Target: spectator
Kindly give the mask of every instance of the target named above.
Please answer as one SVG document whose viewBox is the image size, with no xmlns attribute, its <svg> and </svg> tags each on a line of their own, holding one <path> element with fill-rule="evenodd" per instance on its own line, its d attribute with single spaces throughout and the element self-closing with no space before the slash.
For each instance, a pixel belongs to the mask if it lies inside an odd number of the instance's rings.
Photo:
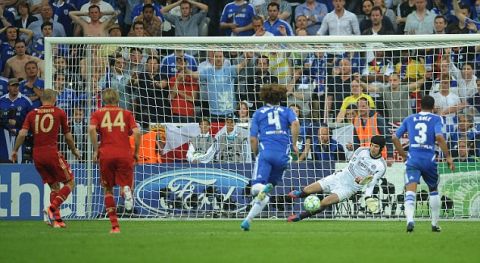
<svg viewBox="0 0 480 263">
<path fill-rule="evenodd" d="M 133 94 L 136 99 L 134 106 L 134 111 L 137 115 L 136 119 L 145 130 L 149 128 L 150 123 L 163 123 L 170 122 L 171 117 L 168 85 L 166 80 L 162 79 L 159 73 L 159 62 L 157 57 L 148 57 L 146 64 L 146 71 L 139 73 L 138 80 L 138 84 L 134 90 Z"/>
<path fill-rule="evenodd" d="M 477 143 L 480 138 L 480 131 L 475 127 L 474 122 L 473 116 L 462 113 L 458 115 L 458 125 L 455 129 L 450 135 L 449 142 L 449 149 L 453 149 L 457 148 L 458 142 L 461 138 L 467 138 L 469 141 Z M 478 146 L 473 148 L 478 154 L 478 148 L 480 145 L 476 144 Z"/>
<path fill-rule="evenodd" d="M 336 116 L 341 107 L 343 99 L 351 94 L 351 86 L 352 74 L 351 63 L 349 59 L 345 58 L 339 60 L 338 64 L 335 69 L 336 73 L 332 76 L 327 79 L 327 96 L 325 104 L 326 104 L 325 109 L 324 122 L 327 123 L 329 119 L 330 115 Z"/>
<path fill-rule="evenodd" d="M 26 54 L 26 46 L 25 41 L 21 40 L 17 40 L 15 44 L 15 56 L 14 56 L 7 60 L 5 68 L 3 74 L 4 77 L 11 77 L 24 79 L 27 77 L 25 71 L 25 66 L 27 62 L 31 61 L 35 61 L 39 67 L 40 71 L 39 72 L 39 76 L 42 77 L 44 72 L 43 65 L 43 61 L 38 58 L 31 56 Z"/>
<path fill-rule="evenodd" d="M 153 6 L 149 4 L 145 4 L 143 8 L 142 14 L 136 17 L 134 21 L 135 21 L 132 28 L 134 29 L 136 25 L 138 22 L 142 23 L 146 33 L 144 36 L 162 36 L 162 26 L 163 20 L 157 16 L 153 15 L 155 10 Z"/>
<path fill-rule="evenodd" d="M 296 17 L 295 24 L 295 34 L 296 36 L 304 34 L 305 35 L 309 35 L 307 30 L 307 26 L 308 22 L 307 17 L 304 15 L 300 15 Z M 315 33 L 312 35 L 316 35 L 316 31 Z"/>
<path fill-rule="evenodd" d="M 250 36 L 254 34 L 252 27 L 252 19 L 255 15 L 254 9 L 252 5 L 247 3 L 247 1 L 243 0 L 234 0 L 234 1 L 226 5 L 222 13 L 220 21 L 220 28 L 225 30 L 225 35 L 230 36 Z"/>
<path fill-rule="evenodd" d="M 345 0 L 333 0 L 334 10 L 326 15 L 321 25 L 317 35 L 360 35 L 359 23 L 357 17 L 352 13 L 348 11 L 344 8 L 345 4 Z"/>
<path fill-rule="evenodd" d="M 395 31 L 394 30 L 394 29 L 389 27 L 385 21 L 382 11 L 380 7 L 374 6 L 370 12 L 370 18 L 369 22 L 370 26 L 369 25 L 366 29 L 362 30 L 362 35 L 393 35 Z"/>
<path fill-rule="evenodd" d="M 433 34 L 434 30 L 434 20 L 436 15 L 426 8 L 427 0 L 415 0 L 416 10 L 407 16 L 404 32 L 405 30 L 405 34 Z"/>
<path fill-rule="evenodd" d="M 131 76 L 132 79 L 137 79 L 139 74 L 145 72 L 145 57 L 141 48 L 133 47 L 129 49 L 129 56 L 127 60 L 127 64 L 126 68 L 127 74 Z"/>
<path fill-rule="evenodd" d="M 354 143 L 353 148 L 351 144 L 347 145 L 348 150 L 352 151 L 354 148 L 355 150 L 359 147 L 369 147 L 370 143 L 370 138 L 374 135 L 382 135 L 386 138 L 387 142 L 387 147 L 382 152 L 382 156 L 387 160 L 387 164 L 391 165 L 393 161 L 393 149 L 391 141 L 391 136 L 389 136 L 389 128 L 385 119 L 381 115 L 376 112 L 371 110 L 367 99 L 363 98 L 360 98 L 357 103 L 358 111 L 358 116 L 354 120 Z"/>
<path fill-rule="evenodd" d="M 474 73 L 474 65 L 471 63 L 464 63 L 462 70 L 459 70 L 451 60 L 449 66 L 449 71 L 456 80 L 458 87 L 458 95 L 461 100 L 465 101 L 476 93 L 477 87 L 477 78 Z"/>
<path fill-rule="evenodd" d="M 311 110 L 312 98 L 315 87 L 311 81 L 310 75 L 304 73 L 303 68 L 303 64 L 294 68 L 293 76 L 289 84 L 287 84 L 287 105 L 295 104 L 299 106 L 302 111 L 302 115 L 308 118 L 311 117 Z"/>
<path fill-rule="evenodd" d="M 30 48 L 30 54 L 40 59 L 44 60 L 44 53 L 45 45 L 44 40 L 45 42 L 45 37 L 50 37 L 52 36 L 53 28 L 53 24 L 49 22 L 44 22 L 41 27 L 42 33 L 42 37 L 38 38 L 35 42 L 33 42 Z"/>
<path fill-rule="evenodd" d="M 293 161 L 301 162 L 306 160 L 311 159 L 312 139 L 312 123 L 306 123 L 304 118 L 303 118 L 301 105 L 294 104 L 290 104 L 288 108 L 292 109 L 295 114 L 300 122 L 300 128 L 298 137 L 297 142 L 292 142 L 292 144 L 295 143 L 298 149 L 298 157 L 292 149 L 291 156 Z"/>
<path fill-rule="evenodd" d="M 116 54 L 109 62 L 110 67 L 108 67 L 105 75 L 101 77 L 99 81 L 99 85 L 102 90 L 109 88 L 116 89 L 119 94 L 119 106 L 124 109 L 131 111 L 133 110 L 133 106 L 132 87 L 132 83 L 131 76 L 125 71 L 126 64 L 125 60 L 121 54 Z"/>
<path fill-rule="evenodd" d="M 97 6 L 102 14 L 105 14 L 104 16 L 100 16 L 99 20 L 103 23 L 104 22 L 111 19 L 111 16 L 106 14 L 113 14 L 114 14 L 115 10 L 112 5 L 105 1 L 101 0 L 90 0 L 90 1 L 82 5 L 80 9 L 80 12 L 87 14 L 89 13 L 90 7 L 94 5 Z M 80 18 L 84 19 L 87 23 L 91 22 L 91 18 L 85 15 Z"/>
<path fill-rule="evenodd" d="M 387 19 L 393 27 L 393 32 L 397 32 L 396 16 L 392 9 L 388 8 L 385 0 L 374 0 L 374 7 L 380 7 L 382 12 L 382 17 L 384 17 L 385 24 L 386 22 Z"/>
<path fill-rule="evenodd" d="M 112 13 L 108 12 L 101 13 L 99 6 L 95 5 L 91 5 L 88 9 L 88 12 L 77 11 L 73 11 L 69 13 L 70 18 L 78 25 L 82 28 L 83 36 L 93 37 L 98 36 L 107 36 L 107 31 L 114 23 L 116 19 L 119 14 L 119 10 Z M 100 19 L 105 15 L 113 15 L 109 19 L 102 22 Z M 87 14 L 89 18 L 89 23 L 79 17 Z"/>
<path fill-rule="evenodd" d="M 338 123 L 342 123 L 344 120 L 347 110 L 350 105 L 356 105 L 360 98 L 365 98 L 368 102 L 371 109 L 375 109 L 375 103 L 371 96 L 367 95 L 368 94 L 363 93 L 359 80 L 355 79 L 351 81 L 351 95 L 347 97 L 345 97 L 342 103 L 342 105 L 336 119 L 337 124 Z"/>
<path fill-rule="evenodd" d="M 161 74 L 167 78 L 170 78 L 176 75 L 177 71 L 176 63 L 177 59 L 177 57 L 183 58 L 186 63 L 186 68 L 187 68 L 192 71 L 196 71 L 198 70 L 197 65 L 197 61 L 195 57 L 191 55 L 187 54 L 186 54 L 184 50 L 177 49 L 172 53 L 171 54 L 166 56 L 162 59 L 161 66 Z"/>
<path fill-rule="evenodd" d="M 2 114 L 0 123 L 1 127 L 0 132 L 0 162 L 10 162 L 11 151 L 15 142 L 17 134 L 21 128 L 27 114 L 32 108 L 32 104 L 30 100 L 19 92 L 19 81 L 15 78 L 8 79 L 8 93 L 1 97 L 0 98 L 0 111 Z M 24 148 L 20 148 L 18 155 L 17 162 L 22 164 L 22 152 Z"/>
<path fill-rule="evenodd" d="M 200 134 L 189 142 L 189 146 L 187 154 L 187 160 L 191 163 L 207 163 L 212 162 L 215 156 L 216 150 L 216 141 L 210 133 L 210 121 L 206 118 L 202 118 L 199 122 Z"/>
<path fill-rule="evenodd" d="M 279 18 L 279 4 L 275 2 L 273 2 L 268 5 L 268 19 L 264 22 L 264 26 L 265 30 L 271 33 L 275 36 L 293 36 L 293 31 L 289 23 Z"/>
<path fill-rule="evenodd" d="M 397 25 L 397 34 L 405 34 L 405 25 L 408 15 L 409 15 L 416 10 L 416 0 L 407 0 L 402 3 L 398 6 L 397 13 L 396 23 Z"/>
<path fill-rule="evenodd" d="M 269 15 L 268 8 L 270 3 L 274 3 L 278 4 L 279 8 L 279 11 L 278 18 L 290 23 L 292 11 L 292 8 L 290 3 L 284 0 L 265 0 L 265 1 L 260 7 L 260 11 L 258 15 L 263 16 L 261 17 L 267 18 Z"/>
<path fill-rule="evenodd" d="M 236 117 L 232 114 L 226 115 L 225 127 L 221 129 L 215 137 L 216 139 L 218 149 L 216 159 L 218 162 L 225 163 L 251 163 L 251 151 L 249 141 L 249 135 L 247 130 L 236 125 Z"/>
<path fill-rule="evenodd" d="M 472 18 L 470 10 L 470 6 L 464 3 L 460 4 L 456 1 L 451 1 L 454 8 L 456 18 L 457 17 L 458 21 L 449 24 L 449 25 L 446 29 L 447 34 L 468 34 L 472 32 L 478 32 L 477 24 L 470 18 Z"/>
<path fill-rule="evenodd" d="M 468 138 L 464 137 L 458 141 L 458 143 L 456 149 L 456 151 L 452 151 L 452 156 L 454 161 L 457 162 L 462 162 L 471 163 L 473 164 L 478 162 L 479 160 L 474 154 L 472 143 Z"/>
<path fill-rule="evenodd" d="M 445 124 L 447 134 L 450 134 L 454 129 L 457 124 L 457 120 L 456 116 L 458 112 L 462 110 L 467 106 L 465 102 L 462 102 L 458 96 L 450 91 L 450 79 L 441 79 L 440 84 L 440 92 L 431 95 L 435 100 L 435 113 L 443 117 Z"/>
<path fill-rule="evenodd" d="M 165 6 L 161 11 L 167 21 L 171 22 L 175 27 L 175 36 L 199 36 L 199 28 L 201 24 L 204 20 L 208 11 L 208 6 L 202 3 L 192 0 L 186 1 L 178 1 L 169 5 Z M 181 10 L 181 17 L 177 16 L 167 13 L 173 8 L 177 6 L 180 6 Z M 192 14 L 192 5 L 200 9 L 199 13 Z"/>
<path fill-rule="evenodd" d="M 75 25 L 69 15 L 70 12 L 78 10 L 77 9 L 71 2 L 73 1 L 56 0 L 58 1 L 50 1 L 53 8 L 53 14 L 54 20 L 58 22 L 63 25 L 65 32 L 67 37 L 71 37 L 74 36 L 74 25 Z"/>
<path fill-rule="evenodd" d="M 253 104 L 247 101 L 243 100 L 244 101 L 240 101 L 237 108 L 237 113 L 238 123 L 241 124 L 245 124 L 249 125 L 250 121 L 250 109 L 253 105 Z"/>
<path fill-rule="evenodd" d="M 131 25 L 133 21 L 135 21 L 136 18 L 142 14 L 145 5 L 151 5 L 154 9 L 154 15 L 161 21 L 163 21 L 163 15 L 161 11 L 162 8 L 161 5 L 152 0 L 143 0 L 143 3 L 139 3 L 134 6 L 132 11 L 130 14 L 130 23 L 126 23 Z M 125 14 L 128 15 L 128 13 Z"/>
<path fill-rule="evenodd" d="M 264 23 L 264 19 L 260 16 L 257 15 L 252 18 L 252 25 L 253 29 L 255 32 L 254 36 L 275 36 L 270 32 L 265 30 Z"/>
<path fill-rule="evenodd" d="M 7 60 L 15 55 L 15 42 L 16 42 L 18 38 L 18 34 L 17 30 L 18 29 L 13 26 L 9 26 L 2 29 L 0 29 L 0 33 L 6 32 L 5 33 L 5 37 L 6 41 L 0 41 L 2 42 L 0 46 L 0 73 L 3 73 Z"/>
<path fill-rule="evenodd" d="M 87 121 L 85 117 L 85 110 L 82 108 L 73 108 L 73 116 L 71 117 L 69 122 L 71 126 L 71 132 L 74 139 L 75 144 L 77 148 L 82 155 L 80 161 L 86 161 L 86 154 L 88 153 L 87 148 L 87 129 L 88 125 Z M 75 159 L 73 155 L 67 152 L 67 159 L 70 163 Z"/>
<path fill-rule="evenodd" d="M 52 36 L 55 37 L 65 37 L 66 35 L 63 25 L 53 19 L 53 10 L 51 6 L 47 4 L 46 4 L 41 7 L 40 18 L 36 21 L 32 22 L 28 27 L 29 30 L 33 31 L 34 35 L 34 41 L 38 38 L 42 38 L 42 32 L 41 27 L 44 22 L 51 22 L 53 25 L 53 31 Z"/>
<path fill-rule="evenodd" d="M 0 97 L 1 97 L 6 94 L 8 93 L 8 79 L 1 76 L 0 77 Z M 0 117 L 1 119 L 1 115 L 0 113 Z"/>
<path fill-rule="evenodd" d="M 224 64 L 224 56 L 222 51 L 214 51 L 214 62 L 213 67 L 206 67 L 197 72 L 193 72 L 193 77 L 199 79 L 199 81 L 205 83 L 208 92 L 209 112 L 212 117 L 222 119 L 226 116 L 234 113 L 235 105 L 235 98 L 234 81 L 239 71 L 246 66 L 250 57 L 245 57 L 245 60 L 236 65 L 230 65 Z"/>
<path fill-rule="evenodd" d="M 306 17 L 307 26 L 306 28 L 308 35 L 316 35 L 324 18 L 328 12 L 327 6 L 314 0 L 306 0 L 305 3 L 298 5 L 295 9 L 295 20 L 297 21 L 300 15 Z"/>
<path fill-rule="evenodd" d="M 99 56 L 99 52 L 100 50 L 98 46 L 92 46 L 91 51 L 91 57 L 86 56 L 81 59 L 79 63 L 80 65 L 80 75 L 85 83 L 90 80 L 93 82 L 98 82 L 102 76 L 104 76 L 106 72 L 105 72 L 108 65 L 108 61 L 107 58 Z M 90 68 L 87 67 L 90 65 Z"/>
<path fill-rule="evenodd" d="M 318 133 L 314 140 L 314 145 L 313 145 L 315 160 L 320 161 L 345 161 L 346 157 L 345 152 L 343 146 L 331 137 L 330 130 L 328 126 L 323 125 L 318 129 Z"/>
<path fill-rule="evenodd" d="M 363 0 L 362 5 L 362 14 L 357 16 L 359 23 L 360 32 L 362 32 L 370 26 L 370 21 L 371 11 L 374 5 L 374 4 L 373 0 Z"/>
<path fill-rule="evenodd" d="M 34 61 L 30 61 L 25 64 L 24 68 L 26 79 L 20 82 L 20 90 L 19 88 L 20 93 L 24 95 L 29 98 L 32 103 L 32 108 L 37 108 L 41 106 L 40 96 L 42 95 L 44 88 L 44 80 L 38 77 L 39 69 L 37 63 Z"/>
<path fill-rule="evenodd" d="M 248 76 L 247 81 L 248 84 L 247 87 L 248 88 L 246 93 L 240 93 L 240 99 L 249 101 L 253 103 L 255 109 L 259 109 L 262 105 L 261 101 L 259 96 L 261 87 L 266 84 L 278 83 L 278 78 L 270 73 L 269 68 L 269 59 L 266 55 L 262 55 L 256 59 L 255 74 Z"/>
<path fill-rule="evenodd" d="M 30 6 L 28 2 L 20 2 L 17 7 L 17 11 L 19 15 L 19 18 L 15 20 L 14 26 L 18 28 L 28 28 L 29 25 L 33 22 L 38 20 L 38 18 L 32 15 L 30 11 Z"/>
<path fill-rule="evenodd" d="M 70 88 L 76 91 L 76 92 L 83 91 L 83 85 L 82 78 L 70 67 L 67 64 L 66 58 L 62 56 L 56 56 L 53 60 L 53 74 L 63 74 L 64 77 L 65 75 L 65 84 Z"/>
<path fill-rule="evenodd" d="M 70 87 L 65 81 L 65 75 L 62 73 L 55 73 L 54 76 L 53 88 L 58 92 L 57 97 L 56 106 L 64 110 L 67 114 L 67 116 L 75 118 L 75 114 L 79 114 L 73 110 L 78 109 L 79 105 L 79 99 L 76 92 L 72 89 Z M 82 114 L 84 113 L 82 109 Z M 86 130 L 83 131 L 86 132 Z"/>
<path fill-rule="evenodd" d="M 0 3 L 0 28 L 11 26 L 15 23 L 15 14 L 9 10 L 8 6 L 7 6 L 2 3 L 1 5 Z"/>
<path fill-rule="evenodd" d="M 445 16 L 439 15 L 437 15 L 434 20 L 434 34 L 446 34 L 446 29 L 448 25 L 447 18 L 446 20 Z"/>
<path fill-rule="evenodd" d="M 390 76 L 389 81 L 389 89 L 384 93 L 384 97 L 387 115 L 392 123 L 400 123 L 413 112 L 410 106 L 410 96 L 409 89 L 415 89 L 417 85 L 420 85 L 420 83 L 414 82 L 407 84 L 402 83 L 398 74 L 395 73 Z"/>
<path fill-rule="evenodd" d="M 176 75 L 171 77 L 169 80 L 171 104 L 172 110 L 172 122 L 181 123 L 191 123 L 195 122 L 195 102 L 198 98 L 198 93 L 199 89 L 198 85 L 197 80 L 193 79 L 186 68 L 187 64 L 184 57 L 178 56 L 180 57 L 176 57 Z"/>
</svg>

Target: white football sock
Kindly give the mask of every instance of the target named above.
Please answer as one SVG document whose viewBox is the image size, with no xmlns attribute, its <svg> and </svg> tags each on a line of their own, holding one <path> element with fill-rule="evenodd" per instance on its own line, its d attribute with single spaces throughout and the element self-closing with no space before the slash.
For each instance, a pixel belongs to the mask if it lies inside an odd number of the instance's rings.
<svg viewBox="0 0 480 263">
<path fill-rule="evenodd" d="M 405 210 L 405 214 L 407 221 L 407 223 L 415 221 L 414 220 L 415 206 L 416 196 L 415 192 L 411 191 L 407 191 L 405 194 L 405 204 L 404 202 Z"/>
<path fill-rule="evenodd" d="M 264 208 L 269 202 L 270 197 L 267 195 L 264 199 L 260 201 L 255 196 L 254 203 L 246 218 L 249 222 L 251 222 L 255 216 L 256 217 L 259 213 L 260 214 Z"/>
<path fill-rule="evenodd" d="M 432 222 L 432 226 L 437 226 L 438 221 L 440 212 L 441 205 L 440 196 L 438 193 L 439 192 L 431 192 L 429 198 L 429 203 L 431 216 Z"/>
</svg>

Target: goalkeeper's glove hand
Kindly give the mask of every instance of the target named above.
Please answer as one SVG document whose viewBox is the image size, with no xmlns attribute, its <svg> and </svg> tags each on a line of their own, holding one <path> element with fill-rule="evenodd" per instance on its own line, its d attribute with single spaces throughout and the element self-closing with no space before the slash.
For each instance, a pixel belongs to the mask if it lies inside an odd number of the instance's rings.
<svg viewBox="0 0 480 263">
<path fill-rule="evenodd" d="M 378 213 L 379 211 L 379 200 L 377 198 L 373 197 L 367 197 L 366 199 L 365 197 L 365 201 L 366 207 L 368 212 L 373 213 Z"/>
</svg>

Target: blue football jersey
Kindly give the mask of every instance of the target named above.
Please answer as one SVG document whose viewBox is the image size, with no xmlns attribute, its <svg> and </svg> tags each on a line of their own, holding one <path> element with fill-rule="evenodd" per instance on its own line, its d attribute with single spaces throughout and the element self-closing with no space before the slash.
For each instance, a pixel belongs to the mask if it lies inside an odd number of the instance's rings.
<svg viewBox="0 0 480 263">
<path fill-rule="evenodd" d="M 396 133 L 397 138 L 401 138 L 404 133 L 408 131 L 409 145 L 409 158 L 424 157 L 428 158 L 435 154 L 435 149 L 436 135 L 440 134 L 443 135 L 442 129 L 443 127 L 443 119 L 439 116 L 435 114 L 426 112 L 421 112 L 416 114 L 413 114 L 406 118 Z M 429 154 L 426 157 L 425 154 Z"/>
<path fill-rule="evenodd" d="M 271 106 L 267 105 L 262 107 L 255 112 L 253 116 L 250 132 L 250 137 L 257 137 L 259 140 L 260 150 L 270 150 L 279 151 L 287 153 L 289 151 L 290 143 L 290 126 L 294 121 L 298 120 L 294 112 L 289 108 L 281 106 Z"/>
</svg>

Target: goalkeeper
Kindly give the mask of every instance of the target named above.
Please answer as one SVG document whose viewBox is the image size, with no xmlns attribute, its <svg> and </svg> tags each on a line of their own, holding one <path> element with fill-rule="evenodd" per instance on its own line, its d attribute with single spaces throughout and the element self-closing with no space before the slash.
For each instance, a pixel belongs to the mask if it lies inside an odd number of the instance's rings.
<svg viewBox="0 0 480 263">
<path fill-rule="evenodd" d="M 348 166 L 337 172 L 307 186 L 302 191 L 294 190 L 287 195 L 293 199 L 303 198 L 315 193 L 328 193 L 329 195 L 322 200 L 320 208 L 312 212 L 306 211 L 299 214 L 293 214 L 288 217 L 288 222 L 296 222 L 312 216 L 323 211 L 332 204 L 335 204 L 347 199 L 357 192 L 364 189 L 365 199 L 367 210 L 374 213 L 378 211 L 378 199 L 371 197 L 374 187 L 379 179 L 384 176 L 386 169 L 386 163 L 381 154 L 386 142 L 385 137 L 376 135 L 371 138 L 370 143 L 370 147 L 361 147 L 357 149 L 349 162 Z"/>
</svg>

